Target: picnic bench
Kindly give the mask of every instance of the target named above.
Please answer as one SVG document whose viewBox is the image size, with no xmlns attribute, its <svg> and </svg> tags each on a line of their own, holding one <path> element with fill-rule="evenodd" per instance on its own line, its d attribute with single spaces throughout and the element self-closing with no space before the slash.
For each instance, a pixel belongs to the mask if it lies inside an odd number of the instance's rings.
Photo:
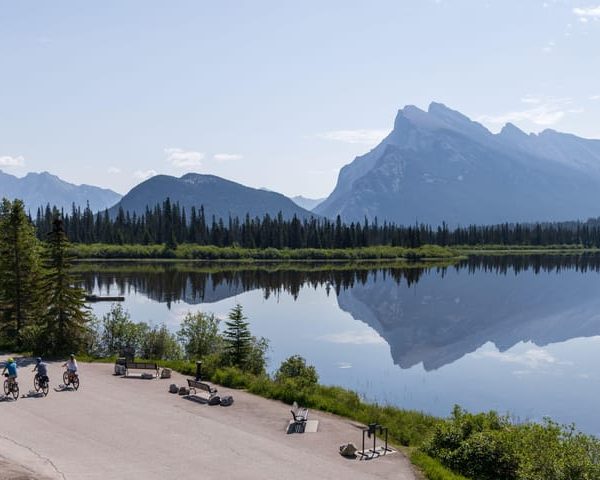
<svg viewBox="0 0 600 480">
<path fill-rule="evenodd" d="M 302 408 L 298 406 L 297 402 L 294 401 L 292 407 L 291 411 L 295 425 L 299 425 L 304 424 L 308 419 L 308 408 Z"/>
<path fill-rule="evenodd" d="M 198 390 L 208 394 L 208 400 L 210 401 L 217 393 L 217 389 L 212 387 L 208 384 L 203 382 L 192 379 L 187 379 L 189 390 L 190 388 L 190 394 L 195 394 L 196 396 Z"/>
<path fill-rule="evenodd" d="M 157 363 L 151 362 L 133 362 L 127 361 L 125 364 L 125 376 L 129 376 L 129 370 L 152 370 L 155 372 L 155 376 L 158 377 L 159 375 L 159 367 Z"/>
</svg>

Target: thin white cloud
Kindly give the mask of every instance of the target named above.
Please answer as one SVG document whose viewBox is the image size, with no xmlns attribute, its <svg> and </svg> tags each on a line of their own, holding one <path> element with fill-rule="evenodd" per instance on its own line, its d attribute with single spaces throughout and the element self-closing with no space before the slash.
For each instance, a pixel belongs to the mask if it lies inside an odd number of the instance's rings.
<svg viewBox="0 0 600 480">
<path fill-rule="evenodd" d="M 586 19 L 591 18 L 596 19 L 600 19 L 600 5 L 596 6 L 584 7 L 574 8 L 573 13 L 581 19 Z"/>
<path fill-rule="evenodd" d="M 317 137 L 323 139 L 343 142 L 345 143 L 356 144 L 375 145 L 382 141 L 388 134 L 390 130 L 362 129 L 356 130 L 339 130 L 326 132 L 317 134 Z"/>
<path fill-rule="evenodd" d="M 568 98 L 549 98 L 530 96 L 526 96 L 521 101 L 528 107 L 522 110 L 517 110 L 497 115 L 483 115 L 477 118 L 478 121 L 495 125 L 502 125 L 511 122 L 516 123 L 526 121 L 541 126 L 550 126 L 556 124 L 568 114 L 575 114 L 584 111 L 580 108 L 575 108 L 571 107 L 573 100 Z"/>
<path fill-rule="evenodd" d="M 589 97 L 589 100 L 596 101 L 600 100 L 600 95 L 593 95 Z"/>
<path fill-rule="evenodd" d="M 508 352 L 502 352 L 495 350 L 488 350 L 477 352 L 473 354 L 476 358 L 488 358 L 495 359 L 501 362 L 515 364 L 523 366 L 529 369 L 540 369 L 557 365 L 570 365 L 570 362 L 560 361 L 546 350 L 542 348 L 532 348 L 520 353 Z"/>
<path fill-rule="evenodd" d="M 190 151 L 184 150 L 180 148 L 167 148 L 163 150 L 167 156 L 167 161 L 174 166 L 179 168 L 183 168 L 195 166 L 200 166 L 205 154 L 200 152 L 194 151 Z"/>
<path fill-rule="evenodd" d="M 556 45 L 554 41 L 549 41 L 542 49 L 543 52 L 546 53 L 551 53 Z"/>
<path fill-rule="evenodd" d="M 216 160 L 221 162 L 222 161 L 228 161 L 241 160 L 244 156 L 240 154 L 218 153 L 212 157 Z"/>
<path fill-rule="evenodd" d="M 146 171 L 139 170 L 135 171 L 133 175 L 136 178 L 141 180 L 145 180 L 154 176 L 158 174 L 155 170 L 149 169 L 151 170 L 144 170 Z"/>
<path fill-rule="evenodd" d="M 336 365 L 338 368 L 343 369 L 348 369 L 352 368 L 352 364 L 348 362 L 337 362 Z"/>
<path fill-rule="evenodd" d="M 108 167 L 107 172 L 110 174 L 117 174 L 121 172 L 121 169 L 117 167 L 113 166 L 109 166 L 111 167 Z"/>
<path fill-rule="evenodd" d="M 0 166 L 9 167 L 19 167 L 24 166 L 25 162 L 25 160 L 23 156 L 0 156 Z"/>
<path fill-rule="evenodd" d="M 385 340 L 374 331 L 346 331 L 346 332 L 324 335 L 317 339 L 327 342 L 339 344 L 353 344 L 357 345 L 370 344 L 380 344 L 385 343 Z"/>
</svg>

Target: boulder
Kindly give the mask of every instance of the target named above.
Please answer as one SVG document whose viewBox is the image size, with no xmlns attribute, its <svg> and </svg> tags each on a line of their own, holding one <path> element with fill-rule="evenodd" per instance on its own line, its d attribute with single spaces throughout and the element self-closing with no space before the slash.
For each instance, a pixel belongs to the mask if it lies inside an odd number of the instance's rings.
<svg viewBox="0 0 600 480">
<path fill-rule="evenodd" d="M 179 392 L 179 387 L 175 384 L 171 384 L 169 387 L 169 393 L 176 394 Z"/>
<path fill-rule="evenodd" d="M 161 372 L 160 377 L 162 379 L 166 379 L 171 378 L 171 369 L 167 368 L 163 368 Z"/>
<path fill-rule="evenodd" d="M 344 444 L 339 447 L 339 451 L 342 456 L 349 457 L 353 457 L 355 456 L 358 449 L 354 444 L 350 442 L 351 443 Z"/>
</svg>

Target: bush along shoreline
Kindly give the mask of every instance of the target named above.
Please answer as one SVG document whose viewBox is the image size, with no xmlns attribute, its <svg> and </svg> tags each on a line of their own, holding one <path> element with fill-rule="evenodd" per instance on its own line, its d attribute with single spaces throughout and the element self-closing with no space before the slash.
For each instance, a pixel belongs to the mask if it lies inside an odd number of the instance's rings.
<svg viewBox="0 0 600 480">
<path fill-rule="evenodd" d="M 364 260 L 389 260 L 400 259 L 411 260 L 442 259 L 455 258 L 459 255 L 452 249 L 435 245 L 426 245 L 416 248 L 388 246 L 378 246 L 354 248 L 334 248 L 330 249 L 320 248 L 244 248 L 237 246 L 221 247 L 217 246 L 190 244 L 183 244 L 172 246 L 165 244 L 144 245 L 140 244 L 79 244 L 70 244 L 69 254 L 78 259 L 159 259 L 204 260 L 210 261 L 217 260 L 242 261 L 260 260 L 281 261 L 341 261 Z"/>
<path fill-rule="evenodd" d="M 169 368 L 184 375 L 195 376 L 197 360 L 202 360 L 204 379 L 226 387 L 245 390 L 256 395 L 290 404 L 295 401 L 306 407 L 342 416 L 365 424 L 376 422 L 388 427 L 391 443 L 405 448 L 411 460 L 429 480 L 587 480 L 600 479 L 600 439 L 576 431 L 573 426 L 561 426 L 548 419 L 541 423 L 528 422 L 518 423 L 493 411 L 471 414 L 456 406 L 448 418 L 439 418 L 422 412 L 364 401 L 357 393 L 340 387 L 320 385 L 317 370 L 297 354 L 285 360 L 272 375 L 266 372 L 268 340 L 253 336 L 241 305 L 234 307 L 224 322 L 211 314 L 200 312 L 186 314 L 176 335 L 166 329 L 134 323 L 120 305 L 114 305 L 110 312 L 95 323 L 94 344 L 82 360 L 94 362 L 112 362 L 124 347 L 133 345 L 141 357 L 157 361 L 161 367 Z"/>
</svg>

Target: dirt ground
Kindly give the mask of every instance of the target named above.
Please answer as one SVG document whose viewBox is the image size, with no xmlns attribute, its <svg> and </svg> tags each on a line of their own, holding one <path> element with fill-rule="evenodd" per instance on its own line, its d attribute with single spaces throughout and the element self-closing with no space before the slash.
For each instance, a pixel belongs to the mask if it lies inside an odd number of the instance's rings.
<svg viewBox="0 0 600 480">
<path fill-rule="evenodd" d="M 145 380 L 133 377 L 125 378 L 112 375 L 113 366 L 105 364 L 80 364 L 81 386 L 79 391 L 54 391 L 63 380 L 60 364 L 50 364 L 51 389 L 48 397 L 27 396 L 33 385 L 32 365 L 20 367 L 19 382 L 22 397 L 15 401 L 0 401 L 0 480 L 53 479 L 152 479 L 200 477 L 212 479 L 394 479 L 398 480 L 415 479 L 410 463 L 402 453 L 395 453 L 372 460 L 345 459 L 336 452 L 340 443 L 353 442 L 360 447 L 361 433 L 359 426 L 346 419 L 315 411 L 310 411 L 310 420 L 319 420 L 318 433 L 285 434 L 290 417 L 289 406 L 236 390 L 219 389 L 219 394 L 231 394 L 235 401 L 230 407 L 212 406 L 168 393 L 170 383 L 185 384 L 185 377 L 175 374 L 171 380 Z"/>
</svg>

